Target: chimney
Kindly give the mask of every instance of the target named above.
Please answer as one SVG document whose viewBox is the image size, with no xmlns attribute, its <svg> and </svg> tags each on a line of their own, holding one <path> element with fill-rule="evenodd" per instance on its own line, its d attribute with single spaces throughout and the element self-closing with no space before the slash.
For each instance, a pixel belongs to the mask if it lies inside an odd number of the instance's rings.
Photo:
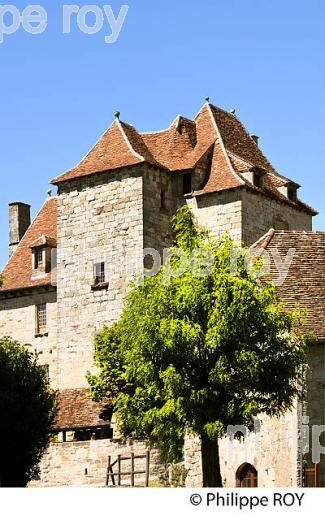
<svg viewBox="0 0 325 520">
<path fill-rule="evenodd" d="M 14 202 L 9 204 L 9 258 L 17 248 L 20 241 L 30 225 L 30 205 L 20 202 Z"/>
<path fill-rule="evenodd" d="M 257 146 L 258 146 L 259 140 L 259 136 L 255 135 L 256 134 L 251 134 L 251 138 L 253 139 Z"/>
</svg>

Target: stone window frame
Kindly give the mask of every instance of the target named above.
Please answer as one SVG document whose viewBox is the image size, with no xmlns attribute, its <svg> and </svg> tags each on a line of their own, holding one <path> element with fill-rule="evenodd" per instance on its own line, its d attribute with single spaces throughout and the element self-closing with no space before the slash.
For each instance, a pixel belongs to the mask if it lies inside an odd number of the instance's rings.
<svg viewBox="0 0 325 520">
<path fill-rule="evenodd" d="M 43 302 L 38 304 L 35 307 L 35 335 L 38 336 L 48 335 L 47 320 L 47 303 Z"/>
<path fill-rule="evenodd" d="M 43 247 L 35 247 L 33 251 L 33 269 L 36 270 L 44 270 L 45 264 L 45 248 Z"/>
<path fill-rule="evenodd" d="M 91 289 L 94 290 L 107 289 L 109 285 L 109 282 L 107 281 L 106 274 L 106 264 L 103 260 L 102 262 L 97 262 L 93 264 L 93 274 L 94 280 Z"/>
</svg>

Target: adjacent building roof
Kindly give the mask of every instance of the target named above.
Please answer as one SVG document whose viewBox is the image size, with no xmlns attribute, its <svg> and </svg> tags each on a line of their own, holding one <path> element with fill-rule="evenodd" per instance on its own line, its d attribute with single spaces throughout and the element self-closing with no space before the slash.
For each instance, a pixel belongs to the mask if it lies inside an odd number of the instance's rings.
<svg viewBox="0 0 325 520">
<path fill-rule="evenodd" d="M 288 308 L 292 309 L 297 305 L 308 311 L 304 329 L 309 332 L 313 331 L 320 341 L 325 339 L 325 232 L 315 231 L 282 231 L 272 229 L 267 233 L 252 247 L 260 247 L 265 249 L 270 255 L 271 262 L 270 267 L 270 277 L 274 282 L 279 279 L 279 274 L 272 252 L 277 252 L 283 262 L 292 249 L 292 260 L 287 274 L 284 279 L 283 284 L 278 286 L 278 294 L 280 299 L 284 301 Z"/>
<path fill-rule="evenodd" d="M 193 120 L 178 115 L 169 128 L 161 131 L 143 133 L 139 132 L 132 126 L 120 121 L 118 117 L 97 143 L 78 165 L 53 180 L 54 184 L 88 175 L 145 163 L 164 168 L 171 173 L 205 167 L 206 172 L 206 182 L 194 195 L 201 195 L 232 188 L 244 187 L 259 192 L 314 215 L 318 213 L 313 208 L 298 200 L 290 200 L 277 189 L 291 181 L 277 172 L 262 152 L 255 141 L 235 115 L 206 102 Z M 243 174 L 256 168 L 264 172 L 263 187 L 259 188 L 248 181 Z"/>
<path fill-rule="evenodd" d="M 76 389 L 66 389 L 59 392 L 58 411 L 54 428 L 56 430 L 74 430 L 80 428 L 85 428 L 101 426 L 106 426 L 110 423 L 101 419 L 102 405 L 91 400 L 88 396 L 88 390 L 84 388 L 80 388 Z"/>
<path fill-rule="evenodd" d="M 4 282 L 0 289 L 0 293 L 11 290 L 35 287 L 47 285 L 51 284 L 51 273 L 46 274 L 40 278 L 32 280 L 32 266 L 31 247 L 37 247 L 46 243 L 55 248 L 57 235 L 57 202 L 55 196 L 47 199 L 37 216 L 24 235 L 17 248 L 8 261 L 2 272 Z"/>
</svg>

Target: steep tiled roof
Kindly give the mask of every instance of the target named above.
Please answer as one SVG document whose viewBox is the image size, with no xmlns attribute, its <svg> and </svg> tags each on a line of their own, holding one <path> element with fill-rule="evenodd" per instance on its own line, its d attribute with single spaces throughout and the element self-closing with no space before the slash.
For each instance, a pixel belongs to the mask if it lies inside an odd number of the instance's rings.
<svg viewBox="0 0 325 520">
<path fill-rule="evenodd" d="M 79 428 L 91 427 L 108 425 L 108 422 L 101 419 L 102 406 L 99 404 L 93 401 L 87 396 L 88 390 L 83 388 L 79 388 L 77 389 L 67 389 L 60 391 L 58 402 L 58 411 L 54 428 L 56 430 L 73 430 Z"/>
<path fill-rule="evenodd" d="M 289 308 L 294 308 L 297 304 L 308 312 L 304 328 L 308 331 L 313 331 L 319 339 L 325 340 L 325 232 L 314 231 L 289 231 L 271 230 L 252 247 L 262 247 L 270 254 L 271 261 L 270 268 L 270 278 L 274 281 L 278 279 L 279 274 L 271 251 L 277 251 L 283 262 L 291 247 L 293 250 L 293 258 L 283 284 L 278 287 L 278 295 Z"/>
<path fill-rule="evenodd" d="M 262 168 L 269 172 L 277 173 L 271 164 L 263 154 L 249 133 L 235 115 L 212 105 L 211 106 L 211 111 L 222 138 L 226 150 L 236 155 L 245 161 L 257 167 Z"/>
<path fill-rule="evenodd" d="M 4 283 L 0 289 L 0 293 L 4 291 L 47 285 L 51 283 L 51 273 L 46 274 L 44 277 L 32 280 L 32 259 L 31 246 L 35 244 L 41 245 L 43 235 L 53 246 L 56 242 L 57 232 L 57 205 L 56 198 L 52 197 L 47 200 L 43 206 L 35 219 L 26 232 L 16 250 L 10 258 L 2 272 Z"/>
<path fill-rule="evenodd" d="M 104 134 L 98 142 L 78 165 L 52 181 L 55 184 L 59 182 L 92 174 L 134 165 L 141 163 L 148 162 L 157 165 L 156 161 L 153 158 L 151 153 L 146 147 L 141 137 L 131 125 L 121 122 L 116 118 L 113 124 Z"/>
<path fill-rule="evenodd" d="M 163 167 L 171 172 L 175 172 L 206 167 L 206 182 L 193 195 L 202 195 L 222 190 L 239 187 L 247 187 L 286 204 L 294 206 L 311 214 L 318 214 L 314 209 L 300 201 L 290 200 L 277 189 L 290 180 L 277 172 L 262 152 L 254 140 L 236 116 L 209 103 L 205 103 L 194 120 L 179 115 L 165 131 L 140 133 L 132 126 L 122 122 L 117 118 L 100 140 L 81 162 L 71 170 L 53 180 L 54 184 L 71 179 L 142 163 Z M 257 168 L 264 171 L 264 183 L 261 189 L 254 186 L 242 175 L 253 168 Z"/>
</svg>

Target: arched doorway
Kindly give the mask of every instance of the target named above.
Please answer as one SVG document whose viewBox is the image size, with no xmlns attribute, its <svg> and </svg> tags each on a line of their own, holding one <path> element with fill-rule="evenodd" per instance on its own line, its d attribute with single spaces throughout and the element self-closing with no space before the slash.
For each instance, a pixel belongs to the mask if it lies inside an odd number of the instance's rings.
<svg viewBox="0 0 325 520">
<path fill-rule="evenodd" d="M 257 471 L 255 467 L 248 463 L 243 463 L 238 469 L 236 473 L 236 483 L 237 487 L 256 487 L 258 486 L 258 482 Z"/>
</svg>

